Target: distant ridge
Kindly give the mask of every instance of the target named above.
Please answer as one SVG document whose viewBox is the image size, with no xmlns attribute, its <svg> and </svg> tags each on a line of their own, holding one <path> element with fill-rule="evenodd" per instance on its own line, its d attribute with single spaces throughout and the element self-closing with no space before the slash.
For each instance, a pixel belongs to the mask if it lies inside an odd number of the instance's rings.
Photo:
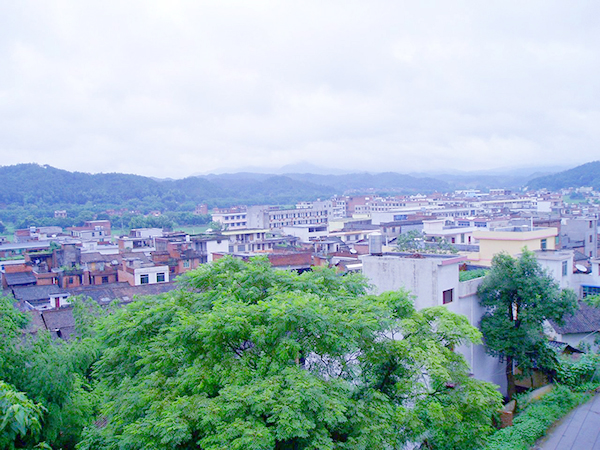
<svg viewBox="0 0 600 450">
<path fill-rule="evenodd" d="M 69 205 L 103 205 L 107 207 L 115 207 L 127 204 L 130 210 L 140 204 L 153 205 L 153 209 L 180 210 L 180 205 L 186 204 L 187 210 L 200 203 L 205 203 L 212 207 L 223 207 L 241 204 L 293 205 L 297 202 L 328 198 L 346 193 L 383 193 L 408 194 L 450 190 L 449 183 L 431 178 L 420 178 L 396 173 L 333 175 L 303 174 L 293 173 L 283 175 L 246 173 L 198 176 L 175 180 L 153 178 L 136 175 L 113 173 L 92 174 L 79 172 L 73 172 L 36 164 L 20 164 L 12 166 L 0 166 L 0 205 L 28 206 L 65 208 Z"/>
<path fill-rule="evenodd" d="M 558 190 L 568 188 L 576 188 L 585 186 L 592 187 L 597 190 L 600 189 L 600 161 L 593 161 L 561 172 L 532 179 L 526 186 L 530 189 L 539 189 Z"/>
</svg>

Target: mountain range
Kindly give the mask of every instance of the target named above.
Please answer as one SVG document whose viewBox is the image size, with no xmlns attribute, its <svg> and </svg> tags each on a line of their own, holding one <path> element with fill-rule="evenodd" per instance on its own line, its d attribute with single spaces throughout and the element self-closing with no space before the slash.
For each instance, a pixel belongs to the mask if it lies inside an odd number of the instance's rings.
<svg viewBox="0 0 600 450">
<path fill-rule="evenodd" d="M 92 174 L 62 170 L 53 167 L 34 164 L 22 164 L 11 166 L 0 166 L 0 205 L 82 205 L 86 204 L 121 205 L 128 202 L 134 205 L 138 201 L 151 202 L 158 205 L 168 204 L 170 208 L 175 208 L 184 203 L 190 204 L 206 203 L 211 207 L 217 206 L 221 207 L 239 204 L 273 204 L 290 205 L 302 200 L 311 200 L 351 193 L 409 194 L 439 192 L 470 188 L 482 189 L 495 188 L 519 189 L 523 187 L 557 189 L 565 187 L 586 185 L 600 188 L 600 162 L 593 162 L 571 169 L 549 175 L 538 170 L 491 173 L 471 172 L 428 176 L 424 174 L 402 174 L 393 172 L 371 173 L 333 174 L 297 172 L 274 174 L 247 172 L 194 176 L 176 180 L 168 179 L 158 179 L 129 174 L 111 173 Z"/>
</svg>

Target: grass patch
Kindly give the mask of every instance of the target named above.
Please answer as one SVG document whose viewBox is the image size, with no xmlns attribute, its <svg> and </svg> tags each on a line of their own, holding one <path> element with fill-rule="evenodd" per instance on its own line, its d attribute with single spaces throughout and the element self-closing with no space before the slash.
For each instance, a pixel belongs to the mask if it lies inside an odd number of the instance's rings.
<svg viewBox="0 0 600 450">
<path fill-rule="evenodd" d="M 527 450 L 541 437 L 545 435 L 549 427 L 556 421 L 563 417 L 573 408 L 591 399 L 591 394 L 575 392 L 565 386 L 557 385 L 554 389 L 539 400 L 533 402 L 517 415 L 514 421 L 514 425 L 497 431 L 488 438 L 485 450 Z"/>
<path fill-rule="evenodd" d="M 459 271 L 459 281 L 462 282 L 471 280 L 477 278 L 484 277 L 487 273 L 490 270 L 486 269 L 477 269 L 475 270 L 463 271 Z"/>
</svg>

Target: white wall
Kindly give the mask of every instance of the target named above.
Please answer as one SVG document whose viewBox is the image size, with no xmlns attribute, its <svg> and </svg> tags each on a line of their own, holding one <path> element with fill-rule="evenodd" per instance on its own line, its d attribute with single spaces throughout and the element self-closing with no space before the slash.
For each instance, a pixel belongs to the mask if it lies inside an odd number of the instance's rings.
<svg viewBox="0 0 600 450">
<path fill-rule="evenodd" d="M 484 311 L 480 304 L 477 295 L 477 288 L 483 279 L 475 279 L 463 283 L 459 282 L 459 265 L 461 261 L 460 257 L 456 258 L 456 263 L 448 259 L 434 258 L 404 258 L 393 255 L 374 256 L 370 255 L 361 256 L 363 264 L 363 273 L 374 287 L 375 294 L 379 294 L 386 291 L 393 291 L 403 288 L 408 289 L 415 297 L 415 309 L 443 305 L 443 290 L 454 289 L 453 301 L 445 305 L 450 311 L 466 316 L 472 326 L 478 327 Z M 480 344 L 470 344 L 456 348 L 465 358 L 476 378 L 497 384 L 502 393 L 506 395 L 506 380 L 504 363 L 500 363 L 498 359 L 487 354 L 484 346 Z"/>
<path fill-rule="evenodd" d="M 213 259 L 213 253 L 227 253 L 229 250 L 229 240 L 225 238 L 219 241 L 215 240 L 211 240 L 206 242 L 207 254 L 207 261 L 212 263 Z"/>
<path fill-rule="evenodd" d="M 158 283 L 157 278 L 157 273 L 164 273 L 165 277 L 164 282 L 169 282 L 169 267 L 166 265 L 162 266 L 154 266 L 150 267 L 136 268 L 134 273 L 135 283 L 136 286 L 141 285 L 141 275 L 147 274 L 149 278 L 148 284 L 154 284 Z"/>
</svg>

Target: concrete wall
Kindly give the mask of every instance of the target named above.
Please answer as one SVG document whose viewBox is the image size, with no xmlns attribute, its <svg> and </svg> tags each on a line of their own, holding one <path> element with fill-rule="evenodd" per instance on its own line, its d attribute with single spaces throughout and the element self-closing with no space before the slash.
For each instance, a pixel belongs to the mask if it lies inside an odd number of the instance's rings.
<svg viewBox="0 0 600 450">
<path fill-rule="evenodd" d="M 485 346 L 480 344 L 469 344 L 460 346 L 457 350 L 464 356 L 471 369 L 473 374 L 476 378 L 491 382 L 498 385 L 502 393 L 506 395 L 507 389 L 505 370 L 505 364 L 500 362 L 498 358 L 488 355 Z M 479 278 L 463 282 L 459 282 L 458 287 L 458 299 L 453 302 L 445 305 L 449 310 L 467 317 L 471 325 L 478 327 L 485 310 L 480 304 L 477 294 L 477 289 L 483 280 L 483 278 Z"/>
<path fill-rule="evenodd" d="M 472 326 L 478 327 L 484 311 L 479 302 L 477 295 L 477 288 L 483 279 L 474 279 L 463 283 L 459 282 L 459 266 L 465 258 L 455 256 L 447 258 L 440 256 L 421 258 L 403 258 L 398 255 L 377 256 L 367 255 L 361 257 L 363 264 L 363 273 L 374 287 L 375 294 L 379 294 L 386 291 L 394 291 L 404 288 L 410 291 L 415 297 L 415 308 L 420 309 L 443 304 L 443 290 L 453 289 L 453 301 L 445 305 L 450 311 L 466 316 Z M 497 384 L 501 392 L 506 395 L 506 381 L 504 365 L 498 359 L 487 354 L 483 345 L 479 344 L 470 344 L 456 348 L 466 359 L 475 377 Z"/>
<path fill-rule="evenodd" d="M 213 259 L 213 253 L 222 252 L 228 252 L 229 243 L 229 239 L 223 239 L 221 240 L 211 240 L 206 242 L 207 261 L 212 263 Z"/>
<path fill-rule="evenodd" d="M 597 236 L 598 230 L 597 219 L 593 217 L 575 219 L 571 218 L 563 218 L 561 221 L 561 238 L 565 247 L 567 248 L 578 247 L 577 243 L 579 242 L 583 244 L 583 251 L 586 256 L 596 258 L 597 256 Z"/>
<path fill-rule="evenodd" d="M 558 283 L 561 289 L 570 288 L 578 289 L 578 286 L 573 281 L 573 252 L 568 250 L 563 251 L 543 252 L 541 251 L 535 252 L 538 261 L 541 267 L 545 269 L 550 276 Z M 563 267 L 566 267 L 566 273 L 563 272 Z"/>
<path fill-rule="evenodd" d="M 450 289 L 454 290 L 453 295 L 455 299 L 458 291 L 458 281 L 459 263 L 463 261 L 463 257 L 426 257 L 422 258 L 400 257 L 396 255 L 388 255 L 378 256 L 366 255 L 361 257 L 363 264 L 363 273 L 374 286 L 377 294 L 387 291 L 396 290 L 402 287 L 410 291 L 416 296 L 415 305 L 417 309 L 441 305 L 443 304 L 443 292 Z"/>
</svg>

